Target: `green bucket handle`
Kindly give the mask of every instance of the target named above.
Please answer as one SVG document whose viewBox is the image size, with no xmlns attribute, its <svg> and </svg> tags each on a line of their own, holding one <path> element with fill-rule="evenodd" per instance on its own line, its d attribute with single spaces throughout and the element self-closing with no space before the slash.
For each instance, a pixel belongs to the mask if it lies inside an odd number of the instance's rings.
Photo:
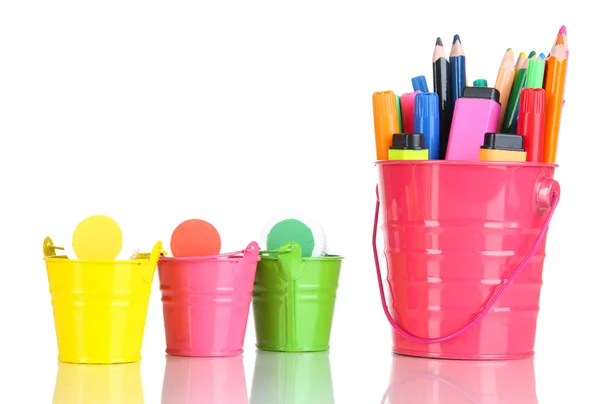
<svg viewBox="0 0 600 404">
<path fill-rule="evenodd" d="M 261 250 L 259 254 L 270 254 L 277 253 L 277 272 L 278 276 L 287 281 L 294 281 L 301 277 L 304 272 L 307 265 L 302 256 L 301 246 L 297 243 L 293 242 L 289 242 L 282 245 L 279 249 L 273 250 Z"/>
</svg>

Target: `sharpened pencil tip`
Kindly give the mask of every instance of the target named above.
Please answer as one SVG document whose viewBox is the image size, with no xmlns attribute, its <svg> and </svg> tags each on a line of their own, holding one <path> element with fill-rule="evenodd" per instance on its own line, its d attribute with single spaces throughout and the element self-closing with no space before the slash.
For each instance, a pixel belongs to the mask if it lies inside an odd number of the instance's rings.
<svg viewBox="0 0 600 404">
<path fill-rule="evenodd" d="M 559 30 L 558 35 L 567 35 L 566 27 L 564 24 Z"/>
<path fill-rule="evenodd" d="M 524 52 L 520 52 L 519 57 L 526 58 L 526 53 Z"/>
<path fill-rule="evenodd" d="M 443 46 L 443 45 L 442 41 L 440 37 L 437 37 L 436 42 L 436 46 Z"/>
<path fill-rule="evenodd" d="M 459 35 L 457 34 L 455 34 L 453 38 L 453 44 L 457 42 L 462 43 Z"/>
<path fill-rule="evenodd" d="M 531 58 L 535 56 L 536 54 L 536 52 L 535 51 L 531 51 L 528 56 L 528 58 Z"/>
</svg>

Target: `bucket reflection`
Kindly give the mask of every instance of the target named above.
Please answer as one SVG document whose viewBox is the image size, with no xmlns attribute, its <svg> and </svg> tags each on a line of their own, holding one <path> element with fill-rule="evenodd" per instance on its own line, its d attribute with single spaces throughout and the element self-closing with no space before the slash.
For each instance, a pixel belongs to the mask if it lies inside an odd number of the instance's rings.
<svg viewBox="0 0 600 404">
<path fill-rule="evenodd" d="M 414 402 L 426 404 L 538 404 L 537 399 L 533 358 L 509 360 L 505 361 L 473 361 L 417 358 L 398 355 L 393 354 L 392 366 L 389 386 L 382 398 L 381 403 L 396 404 Z"/>
<path fill-rule="evenodd" d="M 259 350 L 256 354 L 256 359 L 253 377 L 250 401 L 251 404 L 273 404 L 277 403 L 296 404 L 329 404 L 334 403 L 334 399 L 329 356 L 329 351 L 313 352 L 272 352 Z"/>
<path fill-rule="evenodd" d="M 213 404 L 247 404 L 248 400 L 242 355 L 227 357 L 188 357 L 167 355 L 162 394 L 162 404 L 190 404 L 194 403 Z"/>
<path fill-rule="evenodd" d="M 140 362 L 109 365 L 105 364 L 76 364 L 59 362 L 53 400 L 52 404 L 144 404 L 140 367 Z"/>
</svg>

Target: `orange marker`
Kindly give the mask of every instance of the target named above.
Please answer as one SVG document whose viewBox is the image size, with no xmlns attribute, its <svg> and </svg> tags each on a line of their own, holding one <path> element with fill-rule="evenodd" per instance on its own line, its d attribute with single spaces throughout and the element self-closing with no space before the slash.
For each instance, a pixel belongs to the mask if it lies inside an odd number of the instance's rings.
<svg viewBox="0 0 600 404">
<path fill-rule="evenodd" d="M 504 117 L 509 99 L 515 76 L 515 63 L 513 50 L 509 48 L 506 52 L 503 58 L 499 69 L 494 88 L 500 92 L 500 100 L 501 108 L 497 130 L 500 131 L 504 121 Z"/>
<path fill-rule="evenodd" d="M 556 159 L 556 154 L 560 125 L 566 75 L 567 60 L 566 53 L 566 47 L 561 36 L 559 36 L 548 57 L 544 85 L 546 96 L 545 124 L 543 162 L 548 163 L 555 163 Z"/>
<path fill-rule="evenodd" d="M 373 110 L 375 137 L 377 160 L 388 160 L 388 151 L 392 143 L 393 134 L 400 133 L 399 124 L 399 117 L 397 109 L 397 99 L 394 91 L 373 92 Z"/>
</svg>

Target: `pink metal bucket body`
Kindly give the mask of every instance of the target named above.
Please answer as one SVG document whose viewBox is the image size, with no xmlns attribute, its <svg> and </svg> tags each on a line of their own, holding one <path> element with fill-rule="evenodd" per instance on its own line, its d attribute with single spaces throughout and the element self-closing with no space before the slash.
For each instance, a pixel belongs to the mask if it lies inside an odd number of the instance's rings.
<svg viewBox="0 0 600 404">
<path fill-rule="evenodd" d="M 162 298 L 167 353 L 173 355 L 202 357 L 238 355 L 242 353 L 257 263 L 259 259 L 259 245 L 252 241 L 245 250 L 212 256 L 194 257 L 161 257 L 158 262 L 158 268 Z"/>
<path fill-rule="evenodd" d="M 379 181 L 373 236 L 373 250 L 384 311 L 393 329 L 393 352 L 405 355 L 452 359 L 513 359 L 533 356 L 548 224 L 557 205 L 560 193 L 559 184 L 553 178 L 556 165 L 549 164 L 460 161 L 377 161 Z M 382 224 L 388 273 L 387 281 L 391 297 L 388 309 L 378 258 L 377 237 L 380 200 L 383 205 Z"/>
</svg>

